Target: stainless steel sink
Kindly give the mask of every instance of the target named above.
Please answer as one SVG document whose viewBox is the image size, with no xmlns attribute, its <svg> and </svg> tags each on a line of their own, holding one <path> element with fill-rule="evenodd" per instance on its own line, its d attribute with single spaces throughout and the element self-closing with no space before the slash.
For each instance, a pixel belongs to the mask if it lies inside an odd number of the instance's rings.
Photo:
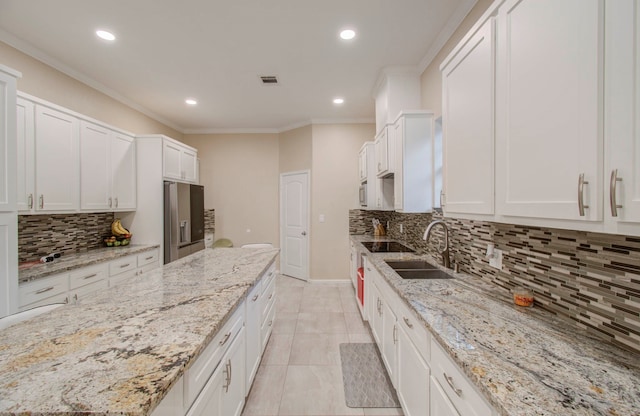
<svg viewBox="0 0 640 416">
<path fill-rule="evenodd" d="M 416 269 L 412 270 L 395 270 L 403 279 L 451 279 L 452 277 L 447 273 L 443 271 L 439 270 L 425 270 Z"/>
<path fill-rule="evenodd" d="M 397 270 L 411 270 L 415 269 L 428 270 L 438 270 L 438 267 L 426 261 L 422 260 L 388 260 L 384 262 L 386 262 L 392 269 Z"/>
<path fill-rule="evenodd" d="M 385 262 L 399 275 L 404 279 L 450 279 L 453 277 L 436 266 L 424 260 L 389 260 Z"/>
</svg>

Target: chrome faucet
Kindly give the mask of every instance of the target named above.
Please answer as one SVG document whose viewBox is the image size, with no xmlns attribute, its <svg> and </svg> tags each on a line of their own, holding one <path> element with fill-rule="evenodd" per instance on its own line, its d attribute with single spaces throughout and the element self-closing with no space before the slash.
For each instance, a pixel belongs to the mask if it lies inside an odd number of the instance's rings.
<svg viewBox="0 0 640 416">
<path fill-rule="evenodd" d="M 441 225 L 443 229 L 444 233 L 444 247 L 439 253 L 441 254 L 443 262 L 443 266 L 446 268 L 451 268 L 450 260 L 449 249 L 448 228 L 445 222 L 441 220 L 437 220 L 430 223 L 426 229 L 423 238 L 427 243 L 433 228 L 437 225 Z"/>
</svg>

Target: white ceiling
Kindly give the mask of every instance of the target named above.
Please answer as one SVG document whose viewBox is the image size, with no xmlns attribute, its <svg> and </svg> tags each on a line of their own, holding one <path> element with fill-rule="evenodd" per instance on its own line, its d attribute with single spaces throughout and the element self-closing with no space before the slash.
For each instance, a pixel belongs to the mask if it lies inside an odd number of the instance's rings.
<svg viewBox="0 0 640 416">
<path fill-rule="evenodd" d="M 373 89 L 382 69 L 391 66 L 413 66 L 422 71 L 476 1 L 472 0 L 177 0 L 0 0 L 0 40 L 17 48 L 185 133 L 236 131 L 280 131 L 311 122 L 343 122 L 374 121 Z M 110 44 L 97 38 L 94 31 L 100 28 L 111 30 L 118 39 Z M 344 28 L 354 28 L 358 34 L 352 41 L 342 41 L 337 34 Z M 279 86 L 262 86 L 259 75 L 278 75 Z M 190 108 L 183 101 L 193 96 L 200 104 Z M 345 103 L 338 107 L 331 102 L 337 96 L 344 97 Z"/>
</svg>

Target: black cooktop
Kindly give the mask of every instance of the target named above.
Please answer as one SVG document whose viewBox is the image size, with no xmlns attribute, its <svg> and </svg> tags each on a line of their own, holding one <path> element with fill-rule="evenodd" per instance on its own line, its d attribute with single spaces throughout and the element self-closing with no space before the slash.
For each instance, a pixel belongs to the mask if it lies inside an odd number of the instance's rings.
<svg viewBox="0 0 640 416">
<path fill-rule="evenodd" d="M 363 242 L 364 247 L 368 249 L 371 252 L 401 252 L 412 253 L 415 251 L 399 243 L 395 242 L 380 242 L 374 241 L 376 242 Z"/>
</svg>

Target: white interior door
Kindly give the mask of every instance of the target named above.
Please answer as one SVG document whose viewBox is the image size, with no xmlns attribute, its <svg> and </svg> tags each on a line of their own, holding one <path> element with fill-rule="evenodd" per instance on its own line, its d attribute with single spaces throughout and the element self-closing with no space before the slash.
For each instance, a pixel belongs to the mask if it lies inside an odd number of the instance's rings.
<svg viewBox="0 0 640 416">
<path fill-rule="evenodd" d="M 281 174 L 280 187 L 281 261 L 281 272 L 285 275 L 305 280 L 309 280 L 309 171 Z"/>
</svg>

